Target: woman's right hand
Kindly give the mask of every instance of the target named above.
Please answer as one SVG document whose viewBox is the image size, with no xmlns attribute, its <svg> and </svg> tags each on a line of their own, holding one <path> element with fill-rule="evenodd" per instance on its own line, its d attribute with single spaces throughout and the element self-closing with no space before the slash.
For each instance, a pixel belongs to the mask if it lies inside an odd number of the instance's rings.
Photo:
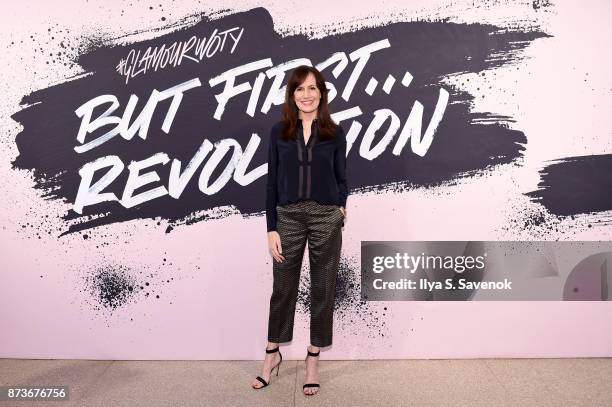
<svg viewBox="0 0 612 407">
<path fill-rule="evenodd" d="M 268 234 L 268 245 L 269 251 L 271 255 L 277 262 L 281 262 L 285 260 L 284 256 L 282 256 L 282 251 L 280 235 L 277 231 L 269 231 Z"/>
</svg>

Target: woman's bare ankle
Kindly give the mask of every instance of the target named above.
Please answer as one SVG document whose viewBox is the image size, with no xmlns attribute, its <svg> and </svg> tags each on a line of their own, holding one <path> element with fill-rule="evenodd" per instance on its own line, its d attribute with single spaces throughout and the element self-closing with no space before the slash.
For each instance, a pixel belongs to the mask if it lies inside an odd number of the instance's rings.
<svg viewBox="0 0 612 407">
<path fill-rule="evenodd" d="M 307 349 L 309 349 L 307 350 L 313 353 L 316 353 L 320 351 L 320 347 L 318 347 L 313 345 L 309 345 Z"/>
</svg>

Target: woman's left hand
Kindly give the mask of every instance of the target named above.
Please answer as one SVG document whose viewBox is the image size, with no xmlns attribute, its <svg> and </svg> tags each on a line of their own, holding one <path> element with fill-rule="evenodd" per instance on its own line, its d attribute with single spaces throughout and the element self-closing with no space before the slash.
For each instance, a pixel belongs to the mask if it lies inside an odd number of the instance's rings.
<svg viewBox="0 0 612 407">
<path fill-rule="evenodd" d="M 346 224 L 347 213 L 346 208 L 342 207 L 339 207 L 339 208 L 341 211 L 344 217 L 344 221 Z"/>
</svg>

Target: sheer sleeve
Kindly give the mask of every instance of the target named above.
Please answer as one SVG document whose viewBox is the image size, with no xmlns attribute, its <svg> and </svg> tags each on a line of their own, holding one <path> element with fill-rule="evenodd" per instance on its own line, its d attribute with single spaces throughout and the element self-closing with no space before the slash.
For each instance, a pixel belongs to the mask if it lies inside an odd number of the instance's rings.
<svg viewBox="0 0 612 407">
<path fill-rule="evenodd" d="M 346 147 L 347 145 L 345 132 L 341 126 L 338 126 L 337 143 L 337 147 L 334 154 L 334 170 L 340 197 L 339 205 L 346 208 L 346 203 L 348 195 L 348 191 L 346 175 Z"/>
<path fill-rule="evenodd" d="M 277 142 L 277 135 L 275 131 L 275 125 L 270 133 L 268 152 L 267 184 L 266 201 L 266 211 L 267 231 L 276 231 L 277 218 L 276 207 L 278 198 L 277 195 L 277 167 L 278 163 Z"/>
</svg>

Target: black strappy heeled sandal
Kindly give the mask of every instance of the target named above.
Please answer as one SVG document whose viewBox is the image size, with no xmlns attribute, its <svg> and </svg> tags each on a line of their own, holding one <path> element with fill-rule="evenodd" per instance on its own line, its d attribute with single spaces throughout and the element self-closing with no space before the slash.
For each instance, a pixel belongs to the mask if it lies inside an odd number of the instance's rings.
<svg viewBox="0 0 612 407">
<path fill-rule="evenodd" d="M 307 383 L 303 385 L 303 391 L 304 389 L 313 387 L 320 388 L 320 384 L 316 383 Z M 307 360 L 308 356 L 312 356 L 315 357 L 319 356 L 320 352 L 320 349 L 319 351 L 315 353 L 311 352 L 307 349 L 307 355 L 305 359 L 305 363 Z M 304 393 L 305 395 L 310 396 L 320 393 L 318 391 L 316 392 L 311 394 L 307 393 Z"/>
<path fill-rule="evenodd" d="M 279 363 L 273 367 L 270 371 L 270 377 L 275 368 L 276 368 L 276 374 L 278 377 L 280 364 L 282 363 L 282 355 L 280 351 L 278 346 L 274 349 L 270 350 L 266 349 L 266 353 L 269 354 L 277 352 L 279 353 L 280 359 Z M 262 377 L 258 376 L 255 378 L 261 382 L 264 385 L 260 387 L 256 387 L 252 386 L 253 389 L 261 389 L 269 385 L 269 382 L 266 382 Z"/>
</svg>

